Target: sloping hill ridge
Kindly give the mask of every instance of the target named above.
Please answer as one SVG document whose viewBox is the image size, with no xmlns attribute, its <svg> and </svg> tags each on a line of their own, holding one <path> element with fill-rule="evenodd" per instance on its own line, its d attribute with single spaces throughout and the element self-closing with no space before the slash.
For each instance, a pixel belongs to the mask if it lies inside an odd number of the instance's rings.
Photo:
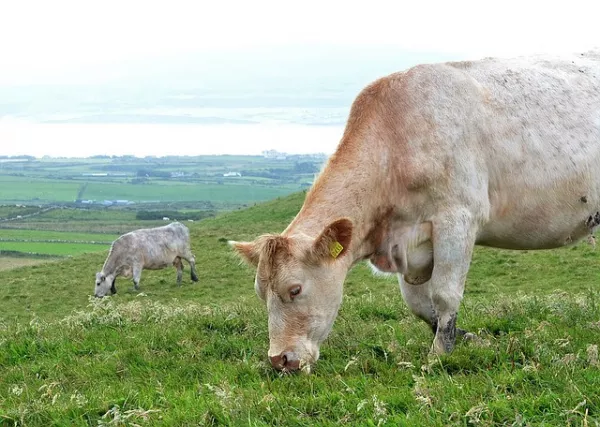
<svg viewBox="0 0 600 427">
<path fill-rule="evenodd" d="M 321 359 L 312 374 L 282 375 L 271 370 L 266 361 L 268 342 L 265 309 L 253 292 L 253 271 L 239 262 L 225 242 L 229 239 L 246 240 L 267 232 L 281 232 L 299 210 L 305 193 L 300 193 L 190 225 L 200 281 L 194 285 L 186 274 L 182 287 L 175 286 L 175 269 L 142 273 L 142 294 L 132 293 L 130 281 L 117 280 L 118 295 L 98 301 L 92 298 L 94 274 L 102 267 L 106 253 L 79 256 L 58 262 L 0 272 L 0 425 L 329 425 L 345 422 L 353 425 L 578 424 L 597 425 L 600 421 L 600 368 L 597 345 L 600 341 L 599 266 L 600 253 L 585 244 L 554 251 L 515 252 L 477 248 L 458 323 L 481 336 L 481 343 L 460 343 L 453 354 L 437 359 L 427 358 L 432 333 L 406 311 L 393 277 L 374 277 L 362 263 L 351 272 L 345 284 L 345 300 L 330 338 L 323 344 Z"/>
</svg>

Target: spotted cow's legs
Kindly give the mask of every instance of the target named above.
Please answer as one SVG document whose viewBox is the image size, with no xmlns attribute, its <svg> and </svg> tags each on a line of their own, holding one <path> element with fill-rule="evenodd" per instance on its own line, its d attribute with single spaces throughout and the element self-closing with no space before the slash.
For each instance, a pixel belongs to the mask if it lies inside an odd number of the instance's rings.
<svg viewBox="0 0 600 427">
<path fill-rule="evenodd" d="M 184 267 L 180 257 L 176 257 L 173 261 L 173 265 L 174 265 L 177 271 L 177 283 L 180 287 L 181 283 L 183 274 L 183 269 Z"/>
</svg>

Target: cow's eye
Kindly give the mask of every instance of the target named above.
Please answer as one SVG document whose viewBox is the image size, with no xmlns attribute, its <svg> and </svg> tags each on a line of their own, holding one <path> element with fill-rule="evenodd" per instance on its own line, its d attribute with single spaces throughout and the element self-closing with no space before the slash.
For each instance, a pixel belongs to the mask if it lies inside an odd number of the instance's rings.
<svg viewBox="0 0 600 427">
<path fill-rule="evenodd" d="M 290 288 L 289 292 L 290 296 L 292 299 L 300 294 L 302 290 L 302 287 L 299 285 L 297 285 Z"/>
</svg>

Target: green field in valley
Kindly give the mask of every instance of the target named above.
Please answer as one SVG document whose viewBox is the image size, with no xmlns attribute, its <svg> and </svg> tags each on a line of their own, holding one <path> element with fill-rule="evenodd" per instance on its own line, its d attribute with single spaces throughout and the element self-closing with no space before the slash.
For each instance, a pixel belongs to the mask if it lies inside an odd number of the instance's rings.
<svg viewBox="0 0 600 427">
<path fill-rule="evenodd" d="M 152 204 L 185 202 L 203 208 L 208 204 L 216 209 L 225 210 L 268 200 L 293 193 L 309 185 L 325 160 L 325 155 L 298 155 L 277 159 L 260 156 L 224 156 L 214 156 L 139 158 L 131 156 L 71 159 L 57 158 L 14 158 L 9 162 L 0 162 L 0 204 L 13 204 L 40 205 L 74 203 L 99 206 L 105 203 L 119 201 L 129 204 L 148 203 Z M 3 212 L 0 207 L 0 219 Z"/>
<path fill-rule="evenodd" d="M 321 349 L 321 357 L 311 374 L 286 375 L 274 371 L 267 362 L 268 337 L 266 311 L 254 292 L 254 273 L 234 256 L 225 241 L 251 239 L 260 234 L 282 231 L 299 209 L 303 193 L 189 224 L 200 281 L 192 284 L 187 266 L 183 286 L 176 287 L 174 269 L 143 272 L 140 293 L 133 292 L 129 280 L 117 279 L 117 295 L 99 300 L 92 298 L 94 275 L 105 259 L 105 251 L 0 272 L 0 425 L 48 426 L 133 425 L 169 426 L 182 425 L 275 425 L 456 426 L 479 425 L 533 426 L 600 426 L 600 364 L 597 353 L 600 342 L 600 252 L 585 243 L 557 250 L 519 252 L 476 248 L 459 317 L 460 326 L 478 334 L 480 341 L 459 343 L 452 354 L 437 358 L 428 357 L 432 336 L 427 326 L 410 315 L 400 296 L 396 278 L 373 276 L 365 264 L 356 265 L 346 280 L 344 302 L 330 336 Z"/>
<path fill-rule="evenodd" d="M 34 256 L 39 255 L 54 255 L 59 257 L 106 250 L 110 245 L 119 235 L 117 234 L 73 232 L 67 231 L 43 230 L 36 229 L 0 228 L 0 257 L 5 256 L 24 258 L 30 255 Z"/>
<path fill-rule="evenodd" d="M 147 185 L 139 185 L 120 183 L 91 183 L 84 194 L 86 198 L 97 200 L 111 199 L 124 199 L 137 202 L 162 201 L 195 201 L 202 200 L 215 202 L 228 203 L 234 202 L 243 204 L 267 200 L 291 193 L 290 189 L 284 186 L 276 188 L 256 185 L 218 184 L 185 184 L 165 185 L 161 184 Z"/>
<path fill-rule="evenodd" d="M 38 203 L 61 202 L 70 202 L 74 201 L 77 195 L 80 184 L 74 182 L 23 177 L 1 176 L 0 174 L 1 201 L 33 202 Z"/>
<path fill-rule="evenodd" d="M 72 243 L 71 242 L 61 243 L 33 242 L 10 242 L 2 241 L 0 244 L 0 251 L 14 251 L 26 253 L 63 256 L 80 254 L 84 253 L 101 251 L 109 248 L 111 242 L 100 244 Z"/>
<path fill-rule="evenodd" d="M 47 240 L 81 241 L 84 242 L 111 242 L 119 236 L 114 234 L 87 233 L 65 232 L 38 230 L 34 230 L 0 229 L 0 241 L 12 239 L 40 241 Z"/>
</svg>

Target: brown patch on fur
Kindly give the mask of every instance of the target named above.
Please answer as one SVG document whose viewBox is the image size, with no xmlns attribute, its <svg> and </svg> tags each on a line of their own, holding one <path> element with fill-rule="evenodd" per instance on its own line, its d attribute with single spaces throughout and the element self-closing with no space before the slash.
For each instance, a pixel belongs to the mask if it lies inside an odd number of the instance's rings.
<svg viewBox="0 0 600 427">
<path fill-rule="evenodd" d="M 377 104 L 381 102 L 381 98 L 388 92 L 390 85 L 390 79 L 389 76 L 377 80 L 367 86 L 361 91 L 352 104 L 343 137 L 343 141 L 347 141 L 366 130 L 365 128 L 372 124 L 373 118 L 376 114 L 378 109 Z"/>
<path fill-rule="evenodd" d="M 260 282 L 265 283 L 271 283 L 277 274 L 277 267 L 286 260 L 291 257 L 291 241 L 286 237 L 275 234 L 269 234 L 258 237 L 255 242 L 258 248 L 259 258 L 257 276 Z"/>
<path fill-rule="evenodd" d="M 360 156 L 356 151 L 362 148 L 366 137 L 372 129 L 377 127 L 377 121 L 381 115 L 380 106 L 383 102 L 382 98 L 386 97 L 389 92 L 390 80 L 389 76 L 377 80 L 363 89 L 355 99 L 352 104 L 342 138 L 336 150 L 329 158 L 324 169 L 307 194 L 303 208 L 306 214 L 310 215 L 311 206 L 319 205 L 318 198 L 324 193 L 328 193 L 327 187 L 331 185 L 330 176 L 340 176 L 338 172 L 352 171 L 356 174 L 360 160 Z"/>
</svg>

